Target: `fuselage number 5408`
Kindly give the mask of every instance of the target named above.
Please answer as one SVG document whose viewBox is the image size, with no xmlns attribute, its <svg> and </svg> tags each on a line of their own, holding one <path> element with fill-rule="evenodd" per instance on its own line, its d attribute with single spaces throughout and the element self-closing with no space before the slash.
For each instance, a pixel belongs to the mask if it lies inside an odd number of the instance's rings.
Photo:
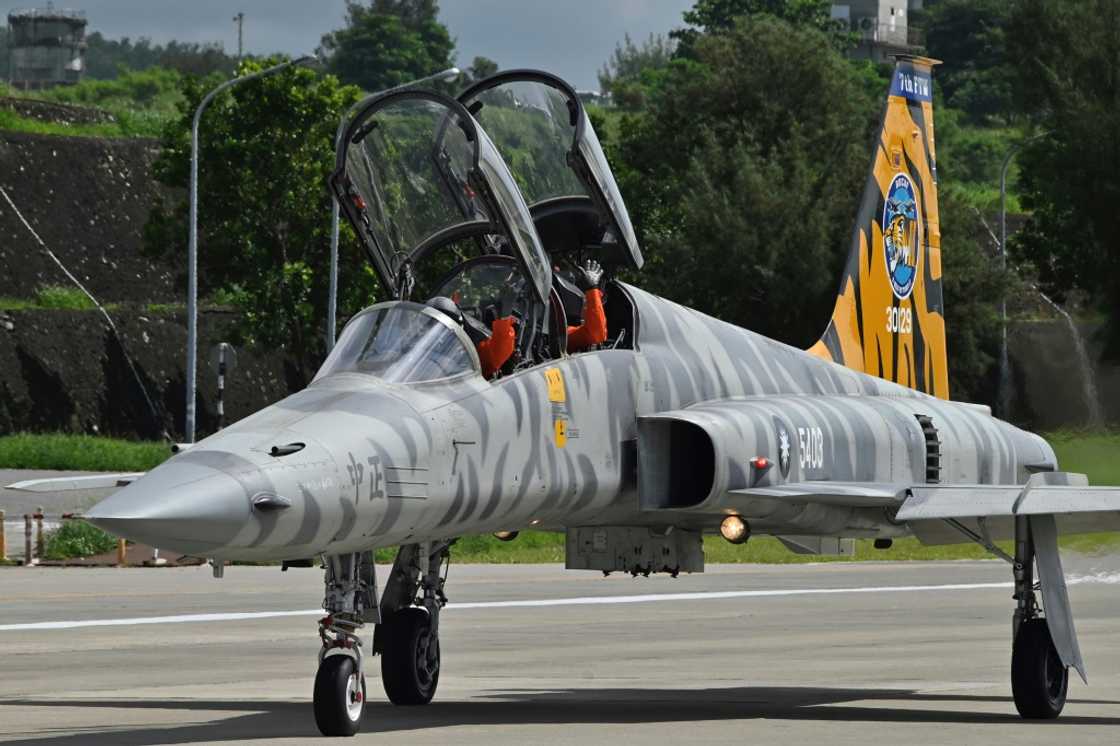
<svg viewBox="0 0 1120 746">
<path fill-rule="evenodd" d="M 824 441 L 822 429 L 818 427 L 797 427 L 798 443 L 799 464 L 802 469 L 819 469 L 823 467 L 824 459 Z"/>
</svg>

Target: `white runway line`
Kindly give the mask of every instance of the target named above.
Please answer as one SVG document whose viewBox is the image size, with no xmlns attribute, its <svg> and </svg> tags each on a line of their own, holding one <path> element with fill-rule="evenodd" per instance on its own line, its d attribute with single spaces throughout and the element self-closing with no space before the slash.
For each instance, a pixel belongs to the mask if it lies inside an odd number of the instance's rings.
<svg viewBox="0 0 1120 746">
<path fill-rule="evenodd" d="M 782 597 L 822 595 L 952 591 L 1013 588 L 1012 582 L 871 587 L 788 589 L 610 596 L 481 602 L 449 603 L 445 610 L 497 609 L 502 608 L 599 605 Z M 252 620 L 279 617 L 325 615 L 322 609 L 304 610 L 218 613 L 109 619 L 58 621 L 12 624 L 0 624 L 0 631 L 51 630 L 93 627 Z"/>
</svg>

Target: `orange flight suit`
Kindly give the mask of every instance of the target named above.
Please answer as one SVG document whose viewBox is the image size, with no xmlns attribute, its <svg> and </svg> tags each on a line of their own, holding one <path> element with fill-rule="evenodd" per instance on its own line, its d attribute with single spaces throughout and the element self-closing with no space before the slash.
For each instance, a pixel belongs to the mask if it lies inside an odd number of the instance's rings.
<svg viewBox="0 0 1120 746">
<path fill-rule="evenodd" d="M 607 338 L 608 330 L 602 300 L 602 291 L 596 287 L 585 291 L 585 304 L 582 324 L 578 326 L 568 326 L 567 331 L 567 344 L 569 352 L 577 352 L 585 350 L 594 345 L 603 343 Z"/>
<path fill-rule="evenodd" d="M 514 318 L 510 316 L 496 319 L 492 322 L 492 336 L 478 344 L 477 348 L 482 369 L 483 376 L 488 379 L 503 366 L 513 353 L 515 346 Z"/>
<path fill-rule="evenodd" d="M 606 341 L 608 331 L 602 300 L 602 291 L 596 287 L 585 292 L 584 320 L 580 326 L 567 326 L 567 343 L 569 352 L 578 352 Z M 514 352 L 516 335 L 514 329 L 514 318 L 510 316 L 496 319 L 492 322 L 492 336 L 478 344 L 477 348 L 484 378 L 489 379 L 505 364 Z"/>
</svg>

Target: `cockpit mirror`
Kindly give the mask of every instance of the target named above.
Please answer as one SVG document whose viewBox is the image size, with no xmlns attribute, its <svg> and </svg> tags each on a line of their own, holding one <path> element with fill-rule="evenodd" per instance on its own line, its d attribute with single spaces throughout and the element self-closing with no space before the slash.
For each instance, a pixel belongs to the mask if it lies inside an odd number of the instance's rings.
<svg viewBox="0 0 1120 746">
<path fill-rule="evenodd" d="M 522 265 L 541 302 L 546 301 L 551 285 L 551 270 L 527 206 L 498 150 L 462 105 L 453 99 L 432 91 L 408 90 L 371 96 L 355 110 L 339 142 L 335 169 L 328 182 L 343 212 L 356 231 L 384 287 L 394 296 L 406 299 L 411 291 L 413 266 L 441 246 L 471 238 L 485 241 L 486 250 L 512 256 Z"/>
<path fill-rule="evenodd" d="M 484 79 L 465 90 L 458 99 L 485 130 L 508 165 L 550 250 L 571 246 L 603 252 L 612 244 L 618 247 L 620 262 L 638 270 L 644 262 L 630 218 L 597 136 L 577 93 L 566 82 L 548 73 L 534 70 L 509 70 Z"/>
</svg>

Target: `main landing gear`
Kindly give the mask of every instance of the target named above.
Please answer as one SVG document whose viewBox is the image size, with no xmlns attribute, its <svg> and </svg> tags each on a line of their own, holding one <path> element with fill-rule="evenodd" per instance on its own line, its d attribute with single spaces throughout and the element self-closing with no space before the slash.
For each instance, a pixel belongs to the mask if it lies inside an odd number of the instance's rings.
<svg viewBox="0 0 1120 746">
<path fill-rule="evenodd" d="M 372 552 L 325 557 L 325 608 L 329 614 L 318 622 L 322 645 L 314 689 L 314 713 L 319 730 L 326 736 L 352 736 L 359 731 L 366 698 L 366 681 L 360 631 L 366 622 L 376 622 L 372 653 L 381 655 L 382 682 L 390 701 L 397 705 L 423 705 L 431 701 L 438 685 L 440 668 L 439 615 L 447 600 L 444 591 L 452 541 L 401 545 L 383 596 L 379 603 Z"/>
<path fill-rule="evenodd" d="M 1047 619 L 1041 617 L 1035 594 L 1036 587 L 1034 580 L 1035 546 L 1029 521 L 1026 517 L 1016 517 L 1015 554 L 1013 568 L 1017 606 L 1013 621 L 1012 688 L 1015 705 L 1020 715 L 1028 719 L 1055 719 L 1060 715 L 1066 701 L 1069 673 L 1052 638 Z"/>
</svg>

